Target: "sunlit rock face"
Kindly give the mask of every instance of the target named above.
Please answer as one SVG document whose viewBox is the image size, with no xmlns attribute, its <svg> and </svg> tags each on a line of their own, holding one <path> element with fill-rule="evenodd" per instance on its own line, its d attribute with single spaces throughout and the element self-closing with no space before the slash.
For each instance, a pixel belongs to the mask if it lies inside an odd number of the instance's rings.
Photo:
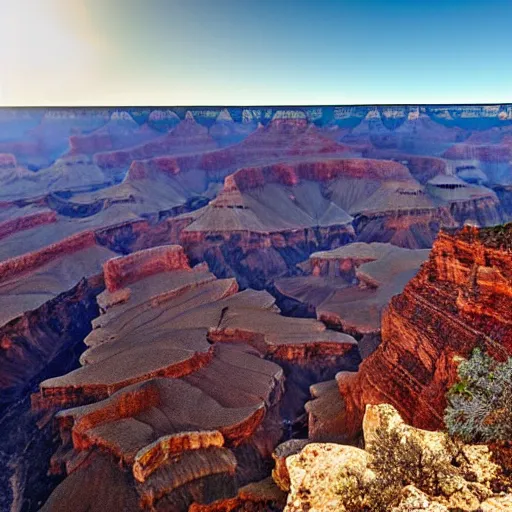
<svg viewBox="0 0 512 512">
<path fill-rule="evenodd" d="M 443 427 L 443 412 L 446 405 L 446 392 L 456 379 L 457 356 L 467 357 L 475 347 L 482 347 L 501 359 L 512 353 L 512 338 L 510 304 L 512 286 L 510 240 L 511 224 L 502 227 L 482 229 L 468 227 L 453 233 L 441 232 L 427 262 L 423 264 L 417 275 L 409 282 L 402 293 L 392 298 L 382 318 L 382 343 L 372 355 L 364 361 L 356 374 L 339 374 L 337 378 L 339 389 L 344 402 L 347 432 L 354 434 L 360 427 L 365 404 L 375 404 L 385 401 L 393 404 L 408 422 L 422 428 L 435 429 Z"/>
<path fill-rule="evenodd" d="M 451 440 L 446 433 L 422 430 L 407 425 L 396 410 L 388 404 L 366 406 L 363 424 L 364 449 L 333 443 L 308 443 L 304 446 L 285 444 L 279 446 L 275 453 L 280 471 L 274 473 L 274 479 L 288 494 L 285 511 L 321 510 L 327 512 L 343 510 L 363 510 L 405 512 L 424 510 L 434 512 L 492 510 L 507 510 L 510 503 L 511 495 L 497 490 L 498 481 L 507 490 L 507 478 L 500 466 L 494 462 L 492 453 L 486 445 L 465 445 Z"/>
</svg>

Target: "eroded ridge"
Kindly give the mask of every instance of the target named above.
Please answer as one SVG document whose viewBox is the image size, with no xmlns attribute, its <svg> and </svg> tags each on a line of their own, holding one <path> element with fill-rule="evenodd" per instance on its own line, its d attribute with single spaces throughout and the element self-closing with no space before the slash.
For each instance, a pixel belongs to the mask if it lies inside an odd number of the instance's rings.
<svg viewBox="0 0 512 512">
<path fill-rule="evenodd" d="M 271 503 L 282 499 L 282 494 L 269 483 L 261 482 L 270 472 L 272 451 L 283 435 L 280 408 L 286 399 L 285 374 L 291 367 L 314 372 L 316 367 L 329 368 L 334 373 L 344 361 L 352 362 L 358 358 L 357 344 L 351 336 L 327 330 L 325 325 L 313 319 L 294 319 L 281 316 L 273 297 L 266 291 L 246 290 L 240 293 L 235 279 L 216 279 L 203 264 L 191 268 L 181 246 L 163 246 L 112 259 L 103 264 L 107 288 L 98 298 L 102 314 L 93 321 L 93 330 L 85 341 L 89 348 L 81 356 L 82 367 L 66 375 L 44 381 L 33 399 L 33 407 L 38 410 L 58 410 L 54 421 L 60 432 L 61 445 L 52 460 L 52 470 L 69 475 L 53 494 L 59 496 L 78 481 L 86 486 L 91 465 L 106 475 L 102 487 L 121 482 L 119 499 L 136 499 L 139 508 L 164 509 L 171 504 L 179 511 L 191 507 L 219 507 L 254 499 L 255 503 Z M 100 509 L 97 492 L 86 499 L 91 510 Z M 52 511 L 53 495 L 46 506 Z M 76 498 L 72 495 L 67 503 L 71 506 Z"/>
</svg>

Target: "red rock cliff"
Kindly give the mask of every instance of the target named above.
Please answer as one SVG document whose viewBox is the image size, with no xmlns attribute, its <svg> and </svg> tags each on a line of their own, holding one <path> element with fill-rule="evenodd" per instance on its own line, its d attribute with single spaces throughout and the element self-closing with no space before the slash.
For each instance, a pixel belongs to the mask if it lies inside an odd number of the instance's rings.
<svg viewBox="0 0 512 512">
<path fill-rule="evenodd" d="M 456 379 L 456 356 L 467 357 L 477 345 L 500 359 L 512 354 L 512 310 L 510 306 L 512 298 L 512 223 L 502 227 L 481 229 L 466 227 L 455 233 L 441 232 L 434 246 L 429 259 L 401 293 L 393 298 L 382 319 L 382 342 L 378 349 L 362 364 L 357 374 L 338 374 L 338 385 L 347 407 L 348 434 L 355 434 L 359 429 L 366 404 L 392 403 L 411 424 L 420 428 L 435 429 L 442 427 L 446 392 Z"/>
<path fill-rule="evenodd" d="M 105 263 L 104 268 L 105 283 L 108 290 L 112 292 L 117 290 L 132 282 L 145 277 L 166 271 L 181 269 L 190 269 L 187 256 L 185 254 L 182 247 L 175 245 L 167 245 L 144 250 L 125 256 L 111 259 Z"/>
<path fill-rule="evenodd" d="M 64 254 L 70 254 L 95 245 L 96 241 L 95 236 L 93 231 L 84 231 L 63 239 L 58 242 L 49 245 L 41 249 L 15 257 L 0 262 L 0 282 L 12 277 L 35 269 Z M 51 216 L 48 221 L 52 221 Z"/>
<path fill-rule="evenodd" d="M 259 167 L 249 167 L 241 169 L 225 179 L 225 189 L 230 190 L 236 187 L 242 191 L 262 186 L 267 183 L 275 182 L 290 186 L 296 185 L 302 180 L 310 180 L 323 182 L 342 177 L 382 180 L 386 179 L 403 180 L 410 180 L 411 176 L 407 168 L 398 162 L 383 160 L 341 158 L 339 159 L 332 159 L 286 164 L 282 163 Z"/>
<path fill-rule="evenodd" d="M 57 222 L 57 216 L 55 212 L 50 210 L 40 212 L 20 217 L 13 218 L 0 223 L 0 240 L 20 231 L 31 229 L 37 226 Z"/>
</svg>

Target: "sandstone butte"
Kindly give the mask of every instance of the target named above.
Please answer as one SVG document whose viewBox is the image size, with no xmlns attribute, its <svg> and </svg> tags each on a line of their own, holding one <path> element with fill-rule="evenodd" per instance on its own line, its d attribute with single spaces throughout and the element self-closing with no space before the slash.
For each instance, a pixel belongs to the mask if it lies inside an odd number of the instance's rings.
<svg viewBox="0 0 512 512">
<path fill-rule="evenodd" d="M 225 178 L 223 191 L 204 208 L 179 215 L 169 220 L 179 234 L 179 242 L 194 261 L 207 261 L 213 270 L 223 275 L 234 275 L 244 285 L 264 287 L 267 278 L 284 274 L 309 255 L 312 248 L 325 249 L 342 245 L 353 239 L 366 242 L 379 241 L 413 249 L 430 247 L 440 227 L 459 226 L 468 219 L 482 226 L 499 222 L 504 217 L 496 194 L 485 187 L 462 183 L 454 193 L 441 181 L 429 182 L 428 188 L 417 182 L 406 167 L 398 162 L 367 159 L 331 158 L 325 159 L 311 158 L 307 161 L 281 163 L 258 167 L 243 168 Z"/>
<path fill-rule="evenodd" d="M 458 231 L 441 231 L 428 259 L 399 295 L 392 298 L 382 317 L 381 344 L 360 366 L 356 373 L 340 372 L 336 377 L 340 400 L 339 404 L 328 406 L 322 398 L 325 392 L 331 399 L 336 396 L 331 385 L 313 389 L 313 394 L 320 396 L 308 405 L 312 416 L 310 423 L 314 425 L 318 436 L 329 436 L 333 418 L 329 416 L 329 409 L 337 415 L 337 426 L 344 425 L 338 434 L 352 439 L 360 430 L 366 404 L 391 403 L 408 423 L 420 428 L 439 429 L 443 427 L 443 412 L 446 405 L 446 392 L 456 379 L 457 357 L 469 357 L 474 347 L 480 347 L 501 360 L 512 354 L 512 338 L 510 302 L 512 291 L 512 248 L 510 244 L 512 224 L 500 227 L 480 229 L 468 226 Z"/>
<path fill-rule="evenodd" d="M 181 247 L 172 245 L 142 251 L 108 260 L 104 265 L 104 279 L 108 288 L 97 297 L 102 314 L 93 321 L 93 330 L 84 341 L 89 348 L 81 355 L 82 367 L 66 375 L 44 381 L 32 400 L 35 411 L 58 411 L 54 417 L 62 443 L 52 460 L 51 470 L 68 475 L 49 499 L 43 510 L 69 510 L 78 505 L 100 511 L 105 505 L 98 497 L 108 495 L 107 489 L 115 489 L 108 498 L 109 503 L 177 510 L 226 510 L 245 501 L 271 507 L 284 499 L 282 494 L 268 479 L 272 452 L 282 436 L 281 409 L 294 400 L 295 389 L 287 388 L 285 377 L 300 379 L 307 386 L 342 367 L 354 369 L 359 359 L 357 343 L 351 336 L 326 329 L 325 325 L 313 319 L 297 319 L 281 316 L 273 298 L 267 291 L 239 290 L 235 279 L 217 279 L 202 265 L 191 268 Z M 77 486 L 84 490 L 75 493 Z"/>
</svg>

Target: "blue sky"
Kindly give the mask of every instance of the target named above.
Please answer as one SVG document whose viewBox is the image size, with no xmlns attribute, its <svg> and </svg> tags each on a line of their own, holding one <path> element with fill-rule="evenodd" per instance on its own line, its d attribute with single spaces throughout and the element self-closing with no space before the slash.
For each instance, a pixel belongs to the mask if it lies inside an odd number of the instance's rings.
<svg viewBox="0 0 512 512">
<path fill-rule="evenodd" d="M 512 101 L 512 0 L 133 0 L 2 0 L 7 3 L 0 21 L 0 103 L 22 105 L 212 105 L 415 103 L 456 103 Z"/>
</svg>

